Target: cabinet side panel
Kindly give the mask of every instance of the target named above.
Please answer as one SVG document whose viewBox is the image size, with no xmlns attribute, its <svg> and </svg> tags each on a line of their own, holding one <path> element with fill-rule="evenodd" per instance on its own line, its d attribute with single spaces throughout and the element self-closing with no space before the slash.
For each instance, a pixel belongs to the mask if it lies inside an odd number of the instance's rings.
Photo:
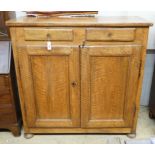
<svg viewBox="0 0 155 155">
<path fill-rule="evenodd" d="M 12 27 L 10 27 L 10 29 L 11 39 L 13 51 L 13 56 L 15 65 L 15 69 L 16 73 L 17 81 L 19 93 L 20 104 L 21 106 L 22 116 L 24 127 L 25 132 L 29 132 L 29 130 L 27 126 L 26 114 L 25 111 L 24 100 L 22 87 L 21 82 L 21 78 L 19 68 L 18 58 L 17 45 L 19 40 L 20 42 L 21 38 L 21 37 L 23 34 L 18 31 L 18 28 Z M 18 40 L 17 38 L 17 34 L 19 35 Z"/>
<path fill-rule="evenodd" d="M 137 122 L 138 118 L 138 115 L 140 107 L 140 100 L 142 88 L 143 77 L 144 75 L 144 70 L 146 55 L 146 51 L 147 47 L 148 37 L 149 27 L 147 27 L 145 28 L 138 29 L 142 31 L 137 35 L 137 37 L 139 41 L 142 45 L 141 54 L 141 64 L 139 70 L 140 74 L 138 84 L 136 98 L 136 109 L 135 113 L 133 126 L 132 129 L 132 133 L 135 133 L 136 131 Z"/>
</svg>

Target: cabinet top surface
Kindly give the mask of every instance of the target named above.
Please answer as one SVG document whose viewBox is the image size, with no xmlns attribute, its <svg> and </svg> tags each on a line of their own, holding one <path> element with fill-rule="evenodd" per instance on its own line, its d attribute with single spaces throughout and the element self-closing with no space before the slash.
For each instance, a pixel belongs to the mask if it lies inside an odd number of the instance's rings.
<svg viewBox="0 0 155 155">
<path fill-rule="evenodd" d="M 26 17 L 19 18 L 10 20 L 6 22 L 7 26 L 12 26 L 10 27 L 19 26 L 48 26 L 46 27 L 51 26 L 95 26 L 110 26 L 108 27 L 118 26 L 123 27 L 128 26 L 135 27 L 133 26 L 141 27 L 152 26 L 152 23 L 145 20 L 141 18 L 137 17 L 122 16 L 120 17 L 103 17 L 97 16 L 99 17 L 60 17 L 44 18 Z"/>
</svg>

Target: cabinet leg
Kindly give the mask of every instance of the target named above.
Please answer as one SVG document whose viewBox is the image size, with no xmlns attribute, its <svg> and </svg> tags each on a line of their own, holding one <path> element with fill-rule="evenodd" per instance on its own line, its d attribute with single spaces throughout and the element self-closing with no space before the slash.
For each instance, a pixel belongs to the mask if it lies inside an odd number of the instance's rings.
<svg viewBox="0 0 155 155">
<path fill-rule="evenodd" d="M 24 134 L 24 138 L 29 139 L 31 139 L 34 135 L 33 134 L 25 133 Z"/>
<path fill-rule="evenodd" d="M 149 112 L 149 118 L 153 119 L 154 117 L 153 113 L 150 111 Z"/>
<path fill-rule="evenodd" d="M 136 133 L 131 133 L 126 135 L 128 136 L 126 137 L 131 138 L 135 138 L 136 137 Z"/>
<path fill-rule="evenodd" d="M 10 127 L 9 129 L 15 137 L 19 137 L 21 135 L 21 131 L 19 127 L 17 126 L 12 126 L 14 127 Z"/>
</svg>

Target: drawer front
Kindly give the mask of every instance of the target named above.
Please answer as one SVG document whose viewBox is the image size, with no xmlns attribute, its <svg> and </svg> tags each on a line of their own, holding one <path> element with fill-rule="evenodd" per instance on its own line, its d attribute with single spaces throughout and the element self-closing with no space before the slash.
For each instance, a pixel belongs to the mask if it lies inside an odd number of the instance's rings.
<svg viewBox="0 0 155 155">
<path fill-rule="evenodd" d="M 6 104 L 2 105 L 4 104 L 0 104 L 0 123 L 12 123 L 16 121 L 15 118 L 15 113 L 11 104 L 5 105 Z"/>
<path fill-rule="evenodd" d="M 8 89 L 9 87 L 9 76 L 3 75 L 5 76 L 1 75 L 0 76 L 0 90 Z"/>
<path fill-rule="evenodd" d="M 135 28 L 88 28 L 86 31 L 86 40 L 89 41 L 134 41 L 135 37 Z"/>
<path fill-rule="evenodd" d="M 10 88 L 9 83 L 10 85 L 9 81 L 9 77 L 7 76 L 0 76 L 0 104 L 7 104 L 11 103 L 11 99 Z"/>
<path fill-rule="evenodd" d="M 73 39 L 73 30 L 71 29 L 55 29 L 39 28 L 25 28 L 24 31 L 24 37 L 26 41 L 46 41 L 44 40 L 48 41 L 46 40 L 59 41 L 72 41 Z"/>
</svg>

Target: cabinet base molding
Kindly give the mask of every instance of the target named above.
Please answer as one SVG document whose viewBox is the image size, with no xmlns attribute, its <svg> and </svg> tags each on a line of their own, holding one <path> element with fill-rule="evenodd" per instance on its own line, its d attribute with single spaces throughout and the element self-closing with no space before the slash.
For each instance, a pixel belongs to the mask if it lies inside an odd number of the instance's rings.
<svg viewBox="0 0 155 155">
<path fill-rule="evenodd" d="M 26 134 L 32 133 L 35 134 L 47 133 L 49 134 L 64 133 L 75 133 L 73 134 L 78 133 L 104 133 L 102 134 L 107 133 L 116 133 L 114 134 L 125 133 L 123 134 L 131 133 L 131 128 L 110 128 L 94 129 L 90 129 L 74 128 L 28 128 L 30 129 L 24 131 L 27 131 Z"/>
</svg>

